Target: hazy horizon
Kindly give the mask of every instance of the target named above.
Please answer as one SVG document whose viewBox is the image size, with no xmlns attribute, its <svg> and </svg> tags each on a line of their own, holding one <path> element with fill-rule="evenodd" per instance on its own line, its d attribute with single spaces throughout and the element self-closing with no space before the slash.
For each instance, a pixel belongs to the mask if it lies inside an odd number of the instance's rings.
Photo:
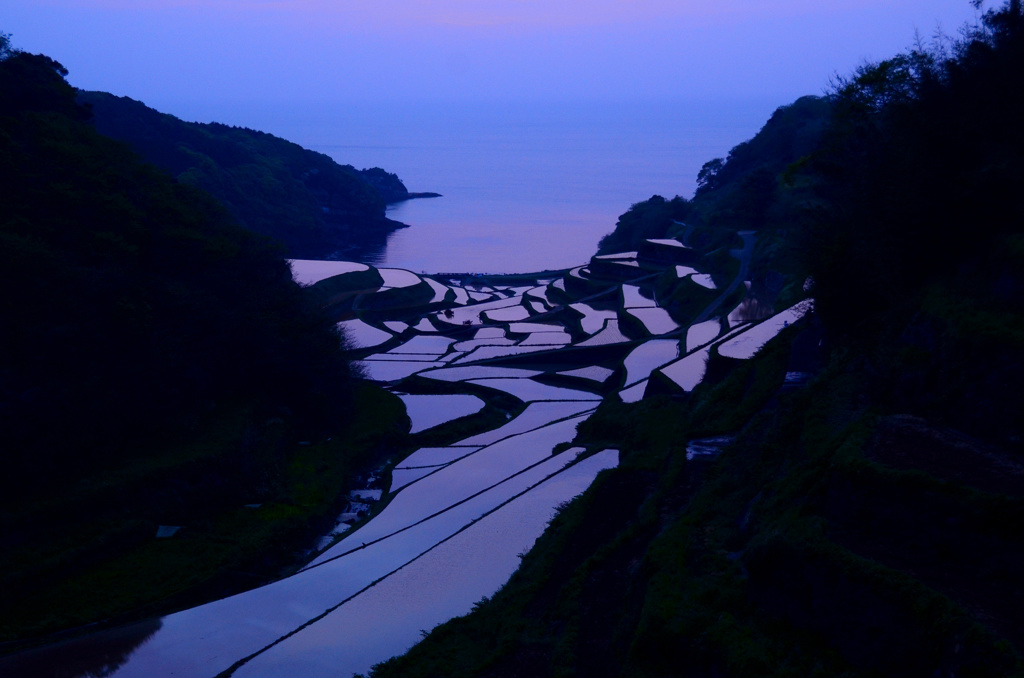
<svg viewBox="0 0 1024 678">
<path fill-rule="evenodd" d="M 188 119 L 248 125 L 246 109 L 260 107 L 283 110 L 345 104 L 413 106 L 429 102 L 523 102 L 680 101 L 685 102 L 774 101 L 776 106 L 806 94 L 821 94 L 834 74 L 848 73 L 863 61 L 883 59 L 913 44 L 916 30 L 927 40 L 939 27 L 949 34 L 977 16 L 968 0 L 888 2 L 842 0 L 827 4 L 805 1 L 730 0 L 710 5 L 652 0 L 634 3 L 611 0 L 540 2 L 536 0 L 399 0 L 343 6 L 323 0 L 38 0 L 0 0 L 0 27 L 19 49 L 47 54 L 68 68 L 72 85 L 136 98 L 155 108 Z"/>
<path fill-rule="evenodd" d="M 581 264 L 628 206 L 656 194 L 692 196 L 699 166 L 754 135 L 776 108 L 804 95 L 823 94 L 833 76 L 902 51 L 915 41 L 915 29 L 927 41 L 939 27 L 951 34 L 977 14 L 968 0 L 890 2 L 841 0 L 826 5 L 810 1 L 725 0 L 712 6 L 697 3 L 551 0 L 407 0 L 343 5 L 321 0 L 35 0 L 31 6 L 0 0 L 0 28 L 19 49 L 47 54 L 67 67 L 72 86 L 127 96 L 185 120 L 231 124 L 269 132 L 359 168 L 378 166 L 397 174 L 412 191 L 440 191 L 446 198 L 401 207 L 394 216 L 414 226 L 393 235 L 385 261 L 419 270 L 536 270 Z M 523 240 L 545 246 L 522 248 Z"/>
</svg>

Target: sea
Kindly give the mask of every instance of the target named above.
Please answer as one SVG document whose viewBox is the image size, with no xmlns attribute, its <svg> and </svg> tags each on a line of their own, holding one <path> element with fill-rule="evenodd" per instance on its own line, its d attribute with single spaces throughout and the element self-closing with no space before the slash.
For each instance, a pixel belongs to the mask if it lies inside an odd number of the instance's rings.
<svg viewBox="0 0 1024 678">
<path fill-rule="evenodd" d="M 363 263 L 408 269 L 420 273 L 523 273 L 567 268 L 588 262 L 602 236 L 612 231 L 620 214 L 653 195 L 692 197 L 699 168 L 709 159 L 726 156 L 731 148 L 754 135 L 783 101 L 741 100 L 712 102 L 674 101 L 513 102 L 342 104 L 261 110 L 254 125 L 357 168 L 380 167 L 397 174 L 411 192 L 439 192 L 443 197 L 411 200 L 390 207 L 388 217 L 410 225 L 391 234 L 385 249 Z"/>
</svg>

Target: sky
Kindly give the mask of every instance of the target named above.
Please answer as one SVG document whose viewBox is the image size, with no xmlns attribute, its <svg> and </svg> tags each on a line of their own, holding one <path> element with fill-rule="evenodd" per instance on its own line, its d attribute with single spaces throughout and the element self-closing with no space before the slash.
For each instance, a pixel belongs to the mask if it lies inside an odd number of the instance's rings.
<svg viewBox="0 0 1024 678">
<path fill-rule="evenodd" d="M 847 73 L 863 61 L 882 59 L 911 45 L 916 30 L 927 39 L 940 28 L 951 34 L 977 14 L 968 0 L 549 0 L 0 0 L 0 31 L 10 34 L 15 47 L 52 56 L 69 69 L 72 85 L 130 96 L 165 111 L 202 118 L 203 112 L 252 103 L 310 105 L 327 102 L 412 104 L 429 101 L 667 101 L 718 101 L 769 97 L 781 104 L 804 94 L 821 94 L 835 73 Z"/>
</svg>

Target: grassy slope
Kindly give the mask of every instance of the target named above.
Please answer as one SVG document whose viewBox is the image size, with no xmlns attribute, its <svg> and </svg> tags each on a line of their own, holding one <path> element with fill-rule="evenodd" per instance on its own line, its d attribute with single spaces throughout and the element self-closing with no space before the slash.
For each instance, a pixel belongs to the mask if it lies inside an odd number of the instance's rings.
<svg viewBox="0 0 1024 678">
<path fill-rule="evenodd" d="M 810 161 L 797 151 L 782 164 L 764 164 L 754 157 L 770 138 L 738 147 L 711 183 L 688 206 L 689 242 L 702 252 L 723 247 L 732 229 L 761 226 L 752 271 L 753 291 L 778 308 L 796 299 L 808 271 L 815 273 L 828 365 L 807 387 L 776 391 L 785 370 L 804 370 L 822 334 L 796 328 L 749 364 L 713 359 L 706 382 L 685 400 L 650 399 L 634 405 L 606 404 L 581 430 L 581 442 L 624 449 L 623 463 L 562 511 L 506 587 L 467 616 L 437 627 L 419 646 L 375 669 L 374 676 L 792 676 L 1024 676 L 1024 590 L 1017 571 L 1024 555 L 1024 451 L 1022 447 L 1022 258 L 1019 197 L 1020 155 L 1020 79 L 1024 74 L 1024 16 L 1015 2 L 986 16 L 987 33 L 970 35 L 946 63 L 916 52 L 863 69 L 836 96 L 844 111 L 826 138 L 820 135 L 828 107 L 813 99 L 779 113 L 760 135 L 827 140 Z M 614 241 L 674 233 L 662 201 L 633 207 Z M 739 434 L 715 462 L 685 461 L 683 440 L 714 433 Z"/>
<path fill-rule="evenodd" d="M 859 364 L 837 359 L 818 380 L 803 390 L 779 392 L 794 328 L 762 355 L 697 390 L 686 402 L 656 399 L 633 405 L 606 405 L 581 430 L 581 443 L 623 446 L 622 465 L 602 475 L 590 491 L 563 509 L 506 587 L 467 616 L 438 627 L 410 653 L 376 668 L 375 676 L 639 675 L 835 676 L 904 675 L 1020 675 L 1020 611 L 1012 564 L 1023 547 L 1020 499 L 978 489 L 955 475 L 940 479 L 915 468 L 897 468 L 878 461 L 886 440 L 879 432 L 889 421 L 868 408 Z M 694 436 L 739 431 L 739 439 L 714 462 L 685 462 L 683 441 Z M 989 579 L 968 576 L 975 567 Z M 923 423 L 918 438 L 933 429 Z"/>
<path fill-rule="evenodd" d="M 330 438 L 299 446 L 282 419 L 268 421 L 258 433 L 249 428 L 247 413 L 236 409 L 210 418 L 202 433 L 185 443 L 156 447 L 133 463 L 92 475 L 68 492 L 4 515 L 4 532 L 20 536 L 4 553 L 0 565 L 7 593 L 0 602 L 0 638 L 7 640 L 30 637 L 101 620 L 123 621 L 151 616 L 263 584 L 295 566 L 312 540 L 332 526 L 340 498 L 355 486 L 356 476 L 384 459 L 403 441 L 408 419 L 398 398 L 372 385 L 361 385 L 350 424 Z M 275 457 L 275 472 L 248 486 L 245 493 L 218 497 L 218 478 L 256 463 L 252 457 Z M 156 527 L 161 524 L 183 526 L 173 539 L 155 539 Z M 238 440 L 248 437 L 251 444 L 242 452 Z"/>
</svg>

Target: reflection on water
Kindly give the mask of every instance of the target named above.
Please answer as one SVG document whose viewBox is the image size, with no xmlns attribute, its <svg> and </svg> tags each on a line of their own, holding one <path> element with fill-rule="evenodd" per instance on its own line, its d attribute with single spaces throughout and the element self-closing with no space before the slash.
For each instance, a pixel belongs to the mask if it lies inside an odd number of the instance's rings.
<svg viewBox="0 0 1024 678">
<path fill-rule="evenodd" d="M 484 401 L 474 395 L 457 394 L 453 395 L 400 395 L 412 423 L 410 433 L 416 433 L 452 420 L 479 412 L 485 405 Z"/>
<path fill-rule="evenodd" d="M 288 262 L 292 271 L 292 277 L 299 284 L 305 286 L 312 285 L 327 278 L 347 273 L 369 270 L 368 266 L 360 263 L 343 261 L 302 260 L 291 259 Z"/>
<path fill-rule="evenodd" d="M 459 445 L 488 445 L 508 437 L 535 429 L 563 418 L 573 416 L 594 409 L 595 403 L 588 401 L 537 401 L 529 404 L 523 412 L 503 426 L 480 434 L 461 441 Z M 404 461 L 400 466 L 405 465 Z"/>
<path fill-rule="evenodd" d="M 679 340 L 650 340 L 638 346 L 625 358 L 624 363 L 626 370 L 626 375 L 625 385 L 628 386 L 647 378 L 653 370 L 675 359 L 678 355 Z"/>
<path fill-rule="evenodd" d="M 234 675 L 241 677 L 342 676 L 367 671 L 372 665 L 407 650 L 421 638 L 421 633 L 455 616 L 468 613 L 475 602 L 496 592 L 519 566 L 519 554 L 529 549 L 547 526 L 556 506 L 584 491 L 601 470 L 617 466 L 617 451 L 607 450 L 582 461 L 537 486 L 458 533 L 308 627 L 254 658 Z M 575 453 L 567 451 L 558 457 L 569 457 Z"/>
<path fill-rule="evenodd" d="M 721 330 L 720 320 L 715 318 L 704 322 L 690 326 L 686 335 L 686 350 L 688 353 L 701 346 L 711 341 L 717 337 Z"/>
<path fill-rule="evenodd" d="M 112 675 L 123 665 L 134 651 L 152 637 L 162 626 L 161 619 L 152 619 L 143 622 L 25 652 L 6 658 L 0 658 L 0 676 L 7 678 L 100 678 Z"/>
<path fill-rule="evenodd" d="M 806 314 L 813 310 L 814 303 L 813 299 L 806 299 L 751 328 L 729 340 L 722 342 L 718 349 L 720 354 L 724 356 L 741 359 L 749 359 L 767 343 L 786 327 L 800 319 Z"/>
<path fill-rule="evenodd" d="M 547 427 L 481 450 L 403 489 L 382 513 L 316 560 L 316 564 L 298 574 L 263 587 L 165 617 L 162 629 L 132 655 L 115 675 L 148 678 L 167 676 L 214 676 L 240 659 L 257 653 L 344 602 L 409 563 L 498 506 L 540 482 L 572 460 L 575 454 L 550 455 L 553 445 L 572 439 L 579 418 Z M 382 616 L 380 609 L 375 623 L 388 625 L 395 609 Z M 437 586 L 447 586 L 454 580 L 450 578 Z M 491 546 L 496 553 L 502 549 L 501 544 Z"/>
<path fill-rule="evenodd" d="M 424 336 L 420 335 L 413 338 L 401 345 L 389 351 L 389 353 L 398 354 L 417 354 L 442 355 L 448 351 L 450 346 L 454 341 L 452 338 L 440 336 Z"/>
<path fill-rule="evenodd" d="M 648 380 L 644 379 L 636 384 L 619 392 L 620 399 L 625 403 L 634 403 L 642 400 L 648 385 Z"/>
<path fill-rule="evenodd" d="M 476 379 L 469 382 L 508 393 L 525 402 L 548 400 L 600 400 L 601 396 L 590 392 L 546 385 L 529 379 L 516 379 L 499 378 L 495 379 Z"/>
<path fill-rule="evenodd" d="M 642 322 L 649 333 L 653 335 L 661 335 L 672 331 L 678 329 L 678 325 L 665 310 L 659 307 L 654 307 L 650 308 L 629 308 L 626 312 L 636 317 Z"/>
<path fill-rule="evenodd" d="M 588 339 L 578 344 L 580 346 L 591 346 L 606 345 L 627 342 L 631 340 L 620 332 L 617 318 L 610 318 L 605 321 L 604 329 Z"/>
<path fill-rule="evenodd" d="M 405 488 L 372 520 L 352 535 L 312 561 L 313 565 L 324 563 L 362 544 L 387 537 L 419 523 L 427 516 L 438 516 L 433 522 L 437 527 L 453 520 L 457 522 L 469 504 L 485 501 L 476 495 L 486 491 L 496 496 L 525 481 L 523 477 L 516 478 L 514 482 L 507 482 L 504 489 L 488 489 L 518 473 L 549 458 L 551 450 L 559 443 L 569 441 L 574 437 L 576 426 L 586 417 L 580 417 L 555 424 L 499 442 L 467 456 L 416 483 Z M 458 505 L 472 497 L 474 501 Z"/>
<path fill-rule="evenodd" d="M 515 368 L 484 366 L 462 366 L 432 370 L 421 375 L 428 378 L 451 382 L 473 379 L 506 377 L 513 378 L 524 378 L 540 375 L 540 371 Z"/>
<path fill-rule="evenodd" d="M 340 322 L 337 324 L 342 330 L 348 341 L 349 346 L 354 349 L 373 347 L 389 341 L 393 335 L 388 332 L 372 326 L 359 319 L 353 319 Z"/>
<path fill-rule="evenodd" d="M 703 348 L 690 354 L 679 360 L 661 369 L 661 372 L 671 379 L 684 391 L 688 392 L 693 390 L 703 379 L 706 372 L 707 362 L 709 358 L 709 348 Z"/>
<path fill-rule="evenodd" d="M 446 465 L 471 453 L 478 450 L 481 446 L 469 446 L 463 441 L 454 446 L 446 447 L 422 448 L 418 449 L 396 465 L 396 469 L 409 469 L 423 467 L 436 467 Z"/>
<path fill-rule="evenodd" d="M 583 314 L 583 316 L 580 320 L 583 331 L 587 334 L 592 335 L 604 328 L 605 320 L 618 317 L 616 311 L 595 309 L 587 304 L 583 303 L 574 303 L 569 306 L 575 310 Z"/>
<path fill-rule="evenodd" d="M 429 369 L 436 363 L 432 361 L 401 361 L 393 360 L 389 361 L 366 360 L 362 361 L 352 361 L 352 365 L 363 371 L 368 379 L 385 382 L 401 379 L 423 370 Z"/>
</svg>

